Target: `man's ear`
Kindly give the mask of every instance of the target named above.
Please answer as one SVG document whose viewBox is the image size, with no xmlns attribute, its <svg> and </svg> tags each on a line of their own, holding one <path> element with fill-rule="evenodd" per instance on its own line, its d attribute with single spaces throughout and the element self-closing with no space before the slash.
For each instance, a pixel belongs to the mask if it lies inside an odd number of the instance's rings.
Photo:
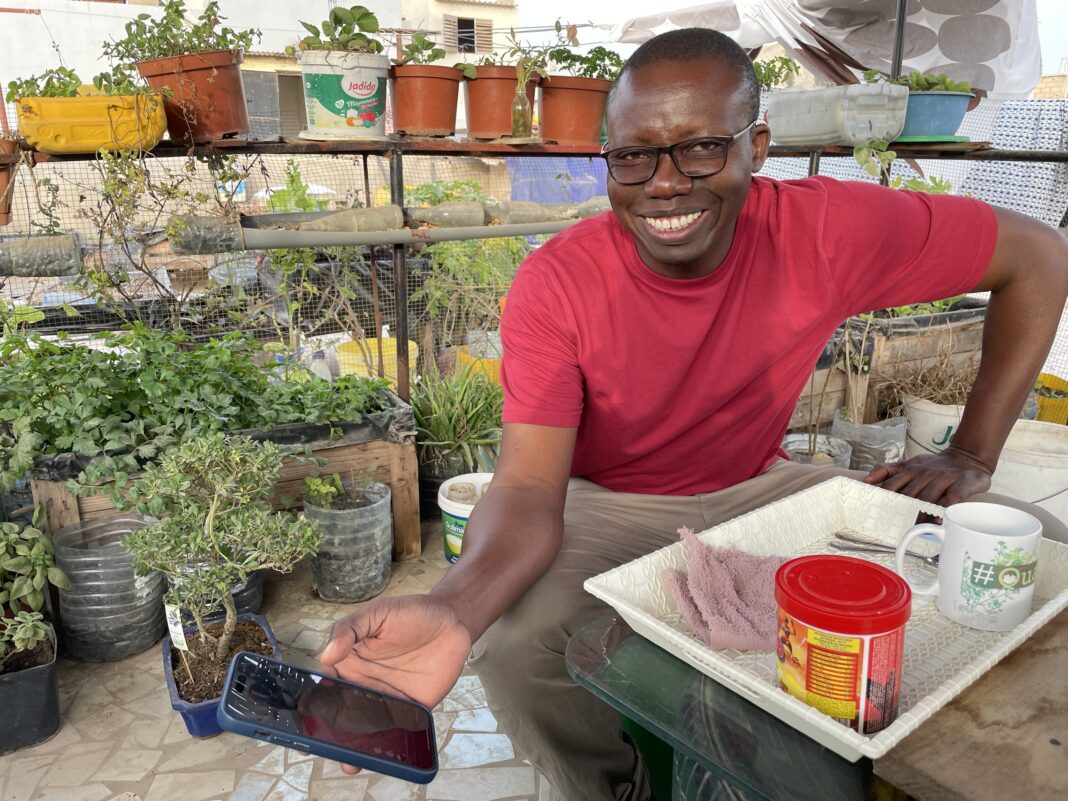
<svg viewBox="0 0 1068 801">
<path fill-rule="evenodd" d="M 754 127 L 751 134 L 752 156 L 752 171 L 755 175 L 761 169 L 767 157 L 771 142 L 771 134 L 770 129 L 764 122 L 758 122 Z"/>
</svg>

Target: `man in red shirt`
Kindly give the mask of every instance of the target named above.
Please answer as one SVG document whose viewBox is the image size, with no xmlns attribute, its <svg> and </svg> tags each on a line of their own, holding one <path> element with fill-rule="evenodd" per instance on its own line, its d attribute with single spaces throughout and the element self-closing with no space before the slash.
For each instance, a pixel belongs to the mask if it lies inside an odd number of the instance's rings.
<svg viewBox="0 0 1068 801">
<path fill-rule="evenodd" d="M 607 610 L 582 589 L 583 580 L 676 541 L 683 524 L 699 531 L 827 478 L 835 471 L 787 462 L 778 448 L 792 410 L 822 348 L 842 319 L 854 313 L 975 291 L 990 291 L 981 369 L 954 440 L 945 451 L 875 468 L 863 481 L 936 503 L 949 504 L 986 492 L 1002 446 L 1050 348 L 1068 292 L 1068 247 L 1057 232 L 1022 216 L 965 198 L 935 197 L 822 179 L 782 182 L 754 178 L 769 151 L 770 131 L 757 117 L 759 92 L 752 66 L 742 50 L 721 34 L 695 28 L 657 36 L 635 51 L 615 85 L 607 111 L 610 213 L 584 222 L 557 236 L 528 259 L 515 281 L 503 322 L 504 439 L 492 487 L 467 523 L 462 559 L 430 595 L 375 600 L 337 625 L 321 659 L 343 676 L 436 705 L 454 685 L 470 652 L 500 725 L 561 795 L 571 801 L 649 798 L 644 771 L 633 746 L 621 735 L 618 714 L 568 679 L 562 655 L 571 633 Z M 1035 508 L 1050 535 L 1064 537 L 1064 525 Z"/>
</svg>

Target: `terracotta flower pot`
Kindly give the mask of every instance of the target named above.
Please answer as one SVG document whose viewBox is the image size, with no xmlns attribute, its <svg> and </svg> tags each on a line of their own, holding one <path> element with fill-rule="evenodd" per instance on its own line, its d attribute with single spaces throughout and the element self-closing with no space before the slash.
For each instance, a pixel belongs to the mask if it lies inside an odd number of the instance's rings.
<svg viewBox="0 0 1068 801">
<path fill-rule="evenodd" d="M 542 139 L 565 145 L 581 146 L 596 145 L 599 141 L 608 93 L 612 85 L 612 81 L 590 78 L 562 76 L 551 76 L 542 82 L 538 111 Z"/>
<path fill-rule="evenodd" d="M 157 59 L 138 63 L 136 67 L 152 88 L 163 91 L 169 139 L 186 144 L 203 144 L 226 137 L 249 134 L 250 126 L 240 70 L 243 54 L 242 50 L 222 50 Z"/>
<path fill-rule="evenodd" d="M 476 70 L 476 78 L 464 80 L 465 106 L 468 137 L 480 139 L 493 139 L 512 134 L 511 110 L 512 100 L 516 93 L 517 75 L 514 67 L 491 66 L 478 66 Z M 529 80 L 526 89 L 528 98 L 533 107 L 536 81 Z"/>
<path fill-rule="evenodd" d="M 456 68 L 428 65 L 404 65 L 391 68 L 392 86 L 392 105 L 395 131 L 414 136 L 450 136 L 455 133 L 457 102 L 460 82 L 464 74 Z"/>
<path fill-rule="evenodd" d="M 11 205 L 13 190 L 12 184 L 15 165 L 2 165 L 0 169 L 0 226 L 7 226 L 11 220 Z M 0 143 L 0 154 L 7 155 L 18 153 L 18 145 L 16 141 L 4 138 Z"/>
</svg>

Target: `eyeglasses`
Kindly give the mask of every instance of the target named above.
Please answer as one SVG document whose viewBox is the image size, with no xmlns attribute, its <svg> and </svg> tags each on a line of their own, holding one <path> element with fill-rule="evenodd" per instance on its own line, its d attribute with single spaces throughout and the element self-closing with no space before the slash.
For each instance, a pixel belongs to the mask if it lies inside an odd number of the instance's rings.
<svg viewBox="0 0 1068 801">
<path fill-rule="evenodd" d="M 645 146 L 626 147 L 608 150 L 602 149 L 601 156 L 605 159 L 609 173 L 616 182 L 623 185 L 633 185 L 645 183 L 655 174 L 661 154 L 667 153 L 680 173 L 691 178 L 707 177 L 718 173 L 725 167 L 730 144 L 748 132 L 759 120 L 755 120 L 732 136 L 710 136 L 691 139 L 663 147 Z"/>
</svg>

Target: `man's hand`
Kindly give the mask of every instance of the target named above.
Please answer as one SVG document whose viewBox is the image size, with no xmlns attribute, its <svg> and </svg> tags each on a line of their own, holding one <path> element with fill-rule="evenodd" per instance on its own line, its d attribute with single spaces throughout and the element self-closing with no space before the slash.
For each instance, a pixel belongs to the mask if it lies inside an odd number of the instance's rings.
<svg viewBox="0 0 1068 801">
<path fill-rule="evenodd" d="M 876 485 L 901 494 L 939 505 L 945 506 L 964 501 L 972 495 L 986 491 L 990 488 L 992 470 L 979 460 L 967 453 L 950 447 L 936 454 L 923 454 L 901 462 L 875 466 L 864 479 L 865 483 Z"/>
<path fill-rule="evenodd" d="M 443 699 L 459 677 L 471 648 L 471 636 L 448 604 L 432 595 L 375 599 L 357 612 L 334 624 L 329 642 L 320 657 L 322 663 L 335 669 L 339 677 L 390 693 L 405 696 L 432 708 Z"/>
</svg>

